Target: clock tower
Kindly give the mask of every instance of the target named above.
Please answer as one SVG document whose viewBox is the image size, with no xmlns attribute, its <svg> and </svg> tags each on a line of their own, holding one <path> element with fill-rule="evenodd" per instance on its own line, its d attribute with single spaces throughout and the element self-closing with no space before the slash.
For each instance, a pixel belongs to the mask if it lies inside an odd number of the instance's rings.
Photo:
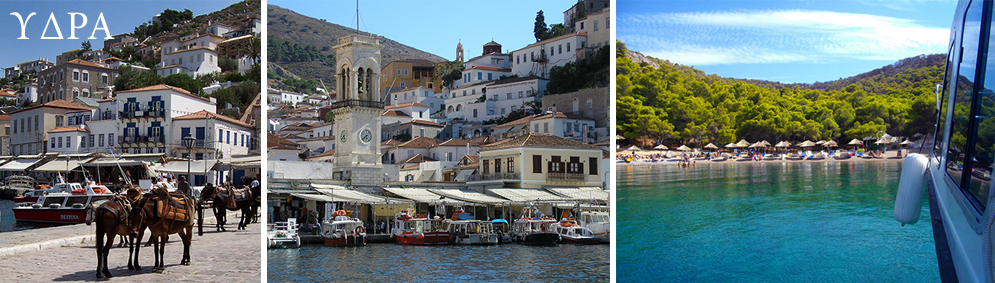
<svg viewBox="0 0 995 283">
<path fill-rule="evenodd" d="M 376 37 L 356 34 L 339 38 L 334 48 L 336 52 L 336 87 L 338 101 L 331 105 L 334 116 L 336 132 L 333 177 L 340 180 L 351 180 L 354 186 L 381 186 L 383 179 L 383 167 L 380 148 L 381 118 L 384 105 L 380 98 L 380 93 L 381 55 L 382 46 Z"/>
</svg>

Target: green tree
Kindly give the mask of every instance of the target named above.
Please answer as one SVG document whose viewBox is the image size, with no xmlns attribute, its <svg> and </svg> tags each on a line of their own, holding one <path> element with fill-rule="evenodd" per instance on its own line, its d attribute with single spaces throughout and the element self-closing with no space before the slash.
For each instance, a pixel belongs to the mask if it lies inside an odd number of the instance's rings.
<svg viewBox="0 0 995 283">
<path fill-rule="evenodd" d="M 334 121 L 335 117 L 334 113 L 333 113 L 330 111 L 325 115 L 324 120 L 326 122 L 330 122 Z"/>
<path fill-rule="evenodd" d="M 161 83 L 181 88 L 190 92 L 194 94 L 201 94 L 203 86 L 200 82 L 188 75 L 183 73 L 176 73 L 178 74 L 173 74 L 166 77 L 162 78 Z"/>
<path fill-rule="evenodd" d="M 222 72 L 237 72 L 238 70 L 238 62 L 234 59 L 227 56 L 219 56 L 218 59 L 218 66 L 221 68 Z"/>
<path fill-rule="evenodd" d="M 535 19 L 534 30 L 534 35 L 537 42 L 545 39 L 549 32 L 549 30 L 545 22 L 543 12 L 542 10 L 538 11 Z"/>
</svg>

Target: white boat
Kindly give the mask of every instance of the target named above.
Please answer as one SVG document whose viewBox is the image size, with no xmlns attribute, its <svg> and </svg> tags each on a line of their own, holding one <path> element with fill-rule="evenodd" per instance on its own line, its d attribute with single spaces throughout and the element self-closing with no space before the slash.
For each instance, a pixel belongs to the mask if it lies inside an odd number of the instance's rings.
<svg viewBox="0 0 995 283">
<path fill-rule="evenodd" d="M 588 229 L 597 237 L 600 238 L 602 243 L 606 243 L 610 242 L 611 227 L 610 222 L 610 215 L 608 212 L 598 211 L 581 211 L 577 220 L 579 225 Z"/>
<path fill-rule="evenodd" d="M 54 191 L 40 196 L 34 204 L 21 203 L 12 210 L 18 222 L 33 222 L 67 224 L 85 223 L 87 210 L 92 204 L 111 199 L 115 196 L 110 190 L 103 186 L 93 184 L 85 185 L 77 183 L 61 183 L 53 185 Z"/>
<path fill-rule="evenodd" d="M 289 218 L 287 222 L 279 222 L 268 224 L 267 237 L 268 248 L 274 248 L 291 247 L 300 248 L 300 238 L 297 232 L 296 218 Z"/>
<path fill-rule="evenodd" d="M 555 246 L 559 243 L 561 239 L 559 235 L 553 228 L 557 221 L 551 218 L 522 218 L 514 221 L 512 229 L 513 239 L 516 242 L 527 245 Z"/>
<path fill-rule="evenodd" d="M 500 236 L 495 233 L 492 223 L 488 221 L 472 220 L 450 220 L 447 225 L 451 244 L 472 245 L 494 245 L 498 243 Z"/>
<path fill-rule="evenodd" d="M 993 109 L 990 103 L 973 104 L 991 99 L 990 76 L 978 77 L 985 73 L 991 59 L 978 59 L 979 53 L 989 54 L 987 49 L 980 53 L 978 46 L 988 46 L 989 34 L 983 34 L 989 23 L 980 19 L 989 17 L 994 3 L 990 1 L 971 1 L 961 0 L 957 6 L 950 38 L 946 72 L 943 84 L 937 86 L 937 124 L 932 149 L 923 149 L 929 156 L 913 153 L 905 158 L 895 204 L 894 217 L 904 225 L 916 223 L 919 219 L 923 196 L 928 198 L 929 218 L 924 220 L 931 223 L 941 280 L 945 282 L 994 282 L 995 276 L 992 259 L 995 254 L 995 224 L 995 188 L 989 177 L 993 166 L 992 139 L 994 133 L 979 126 L 991 122 Z"/>
<path fill-rule="evenodd" d="M 325 246 L 333 247 L 338 246 L 365 246 L 367 242 L 366 231 L 362 221 L 356 218 L 352 218 L 348 217 L 346 211 L 342 210 L 335 211 L 334 218 L 323 221 L 321 227 L 321 234 Z"/>
</svg>

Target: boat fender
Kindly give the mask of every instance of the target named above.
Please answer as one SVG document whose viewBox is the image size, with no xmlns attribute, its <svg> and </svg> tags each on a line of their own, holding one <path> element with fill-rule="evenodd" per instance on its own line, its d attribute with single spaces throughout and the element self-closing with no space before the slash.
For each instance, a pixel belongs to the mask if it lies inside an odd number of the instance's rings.
<svg viewBox="0 0 995 283">
<path fill-rule="evenodd" d="M 35 203 L 37 204 L 33 204 L 30 206 L 34 209 L 39 209 L 43 207 L 42 204 L 39 204 Z"/>
<path fill-rule="evenodd" d="M 928 164 L 928 158 L 920 154 L 910 154 L 905 158 L 895 202 L 894 215 L 895 219 L 904 225 L 917 223 L 922 209 L 922 200 L 925 193 L 924 186 L 925 174 Z"/>
<path fill-rule="evenodd" d="M 422 234 L 418 234 L 417 239 L 422 240 L 425 238 L 424 233 L 420 233 Z"/>
<path fill-rule="evenodd" d="M 364 227 L 362 226 L 357 226 L 355 230 L 354 230 L 357 235 L 362 234 L 364 234 L 366 231 Z"/>
</svg>

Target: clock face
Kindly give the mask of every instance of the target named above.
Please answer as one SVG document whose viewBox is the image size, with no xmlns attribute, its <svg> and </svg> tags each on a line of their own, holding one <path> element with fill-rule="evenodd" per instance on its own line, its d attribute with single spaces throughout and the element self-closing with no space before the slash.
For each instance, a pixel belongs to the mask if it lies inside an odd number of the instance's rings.
<svg viewBox="0 0 995 283">
<path fill-rule="evenodd" d="M 347 140 L 347 132 L 346 130 L 342 130 L 341 135 L 340 133 L 340 138 L 342 142 L 346 142 Z"/>
<path fill-rule="evenodd" d="M 361 133 L 361 139 L 364 143 L 368 143 L 372 139 L 372 135 L 369 129 L 364 129 Z"/>
</svg>

